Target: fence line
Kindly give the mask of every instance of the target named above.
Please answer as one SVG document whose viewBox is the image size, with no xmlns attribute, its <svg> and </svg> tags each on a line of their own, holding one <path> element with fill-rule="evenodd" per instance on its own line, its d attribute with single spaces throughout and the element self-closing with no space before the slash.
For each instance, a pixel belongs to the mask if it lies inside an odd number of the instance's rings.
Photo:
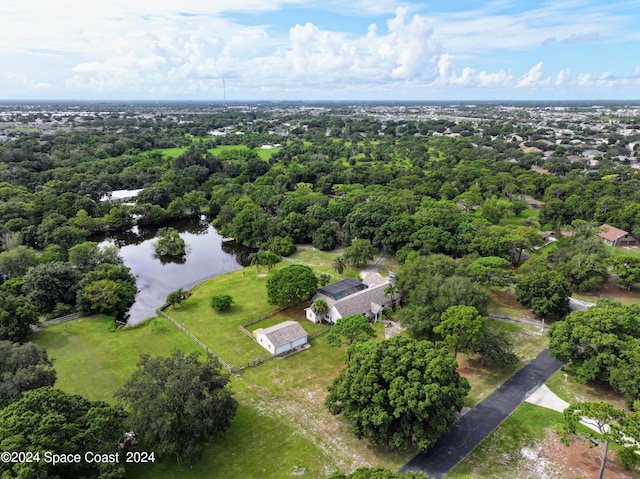
<svg viewBox="0 0 640 479">
<path fill-rule="evenodd" d="M 200 347 L 210 356 L 216 359 L 228 372 L 233 373 L 234 371 L 234 367 L 230 365 L 223 360 L 214 352 L 207 346 L 190 332 L 180 323 L 169 316 L 161 310 L 157 310 L 157 313 L 167 319 L 179 329 L 182 331 Z"/>
<path fill-rule="evenodd" d="M 48 327 L 49 326 L 66 322 L 82 317 L 82 313 L 74 313 L 64 316 L 59 317 L 44 321 L 35 325 L 34 325 L 33 329 L 36 330 Z"/>
<path fill-rule="evenodd" d="M 246 329 L 246 327 L 257 323 L 276 314 L 277 314 L 286 309 L 289 306 L 282 306 L 282 307 L 264 314 L 257 318 L 255 318 L 247 322 L 240 325 L 239 330 L 249 337 L 254 339 L 252 333 Z"/>
</svg>

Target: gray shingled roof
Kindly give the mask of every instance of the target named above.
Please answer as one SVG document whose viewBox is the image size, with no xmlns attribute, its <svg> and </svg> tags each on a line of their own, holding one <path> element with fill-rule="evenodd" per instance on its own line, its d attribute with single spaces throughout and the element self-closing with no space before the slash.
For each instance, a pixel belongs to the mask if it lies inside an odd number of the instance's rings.
<svg viewBox="0 0 640 479">
<path fill-rule="evenodd" d="M 379 312 L 380 306 L 386 304 L 389 300 L 384 293 L 387 283 L 372 286 L 367 289 L 351 295 L 334 302 L 334 303 L 328 307 L 334 306 L 338 311 L 342 317 L 354 314 L 361 314 L 369 312 Z M 377 311 L 373 311 L 372 303 L 378 306 Z"/>
<path fill-rule="evenodd" d="M 276 348 L 307 336 L 307 333 L 299 323 L 295 321 L 286 321 L 256 332 L 265 335 Z"/>
</svg>

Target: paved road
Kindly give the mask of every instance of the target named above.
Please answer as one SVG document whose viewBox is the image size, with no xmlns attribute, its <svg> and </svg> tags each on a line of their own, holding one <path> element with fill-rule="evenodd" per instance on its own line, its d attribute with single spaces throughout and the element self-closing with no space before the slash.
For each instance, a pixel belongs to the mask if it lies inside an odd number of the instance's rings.
<svg viewBox="0 0 640 479">
<path fill-rule="evenodd" d="M 483 439 L 503 422 L 518 406 L 550 377 L 560 367 L 560 363 L 550 357 L 548 350 L 544 350 L 533 360 L 516 373 L 492 394 L 462 417 L 456 422 L 450 432 L 442 436 L 431 449 L 418 455 L 402 468 L 401 472 L 418 471 L 426 474 L 429 479 L 441 479 L 473 450 Z"/>
</svg>

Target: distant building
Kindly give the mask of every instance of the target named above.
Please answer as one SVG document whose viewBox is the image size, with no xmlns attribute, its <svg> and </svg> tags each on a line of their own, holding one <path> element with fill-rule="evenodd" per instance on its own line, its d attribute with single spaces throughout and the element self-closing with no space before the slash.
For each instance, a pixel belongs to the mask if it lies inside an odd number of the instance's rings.
<svg viewBox="0 0 640 479">
<path fill-rule="evenodd" d="M 286 321 L 270 327 L 258 329 L 253 332 L 254 339 L 265 349 L 275 356 L 281 355 L 303 347 L 308 344 L 308 334 L 300 324 L 295 321 Z"/>
<path fill-rule="evenodd" d="M 545 203 L 541 201 L 535 200 L 532 196 L 528 195 L 525 195 L 522 199 L 526 202 L 529 208 L 536 209 L 540 209 Z"/>
<path fill-rule="evenodd" d="M 614 227 L 604 223 L 600 228 L 602 230 L 597 235 L 601 238 L 604 243 L 610 246 L 614 247 L 618 246 L 623 247 L 638 247 L 638 240 L 626 231 Z"/>
<path fill-rule="evenodd" d="M 133 190 L 116 190 L 101 197 L 99 202 L 105 203 L 109 202 L 114 203 L 121 203 L 130 201 L 137 197 L 137 196 L 143 189 L 135 189 Z"/>
<path fill-rule="evenodd" d="M 539 174 L 549 174 L 549 170 L 541 168 L 535 165 L 532 165 L 531 167 L 531 171 L 533 171 Z"/>
<path fill-rule="evenodd" d="M 391 305 L 390 297 L 385 294 L 385 290 L 390 284 L 389 280 L 376 273 L 368 273 L 364 277 L 362 282 L 349 278 L 325 286 L 319 289 L 313 299 L 321 298 L 325 300 L 329 308 L 327 313 L 321 317 L 317 316 L 310 307 L 305 309 L 306 319 L 316 323 L 323 321 L 335 324 L 339 318 L 355 314 L 360 314 L 371 319 L 378 319 L 383 310 Z"/>
</svg>

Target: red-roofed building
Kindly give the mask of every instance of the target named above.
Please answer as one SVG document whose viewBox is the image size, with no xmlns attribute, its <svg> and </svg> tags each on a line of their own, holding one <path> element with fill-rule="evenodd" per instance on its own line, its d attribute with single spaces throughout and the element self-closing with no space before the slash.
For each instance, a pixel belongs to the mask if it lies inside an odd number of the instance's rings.
<svg viewBox="0 0 640 479">
<path fill-rule="evenodd" d="M 619 229 L 607 224 L 603 224 L 600 228 L 601 231 L 597 234 L 603 241 L 606 244 L 610 246 L 633 247 L 638 247 L 638 240 L 626 231 Z"/>
</svg>

